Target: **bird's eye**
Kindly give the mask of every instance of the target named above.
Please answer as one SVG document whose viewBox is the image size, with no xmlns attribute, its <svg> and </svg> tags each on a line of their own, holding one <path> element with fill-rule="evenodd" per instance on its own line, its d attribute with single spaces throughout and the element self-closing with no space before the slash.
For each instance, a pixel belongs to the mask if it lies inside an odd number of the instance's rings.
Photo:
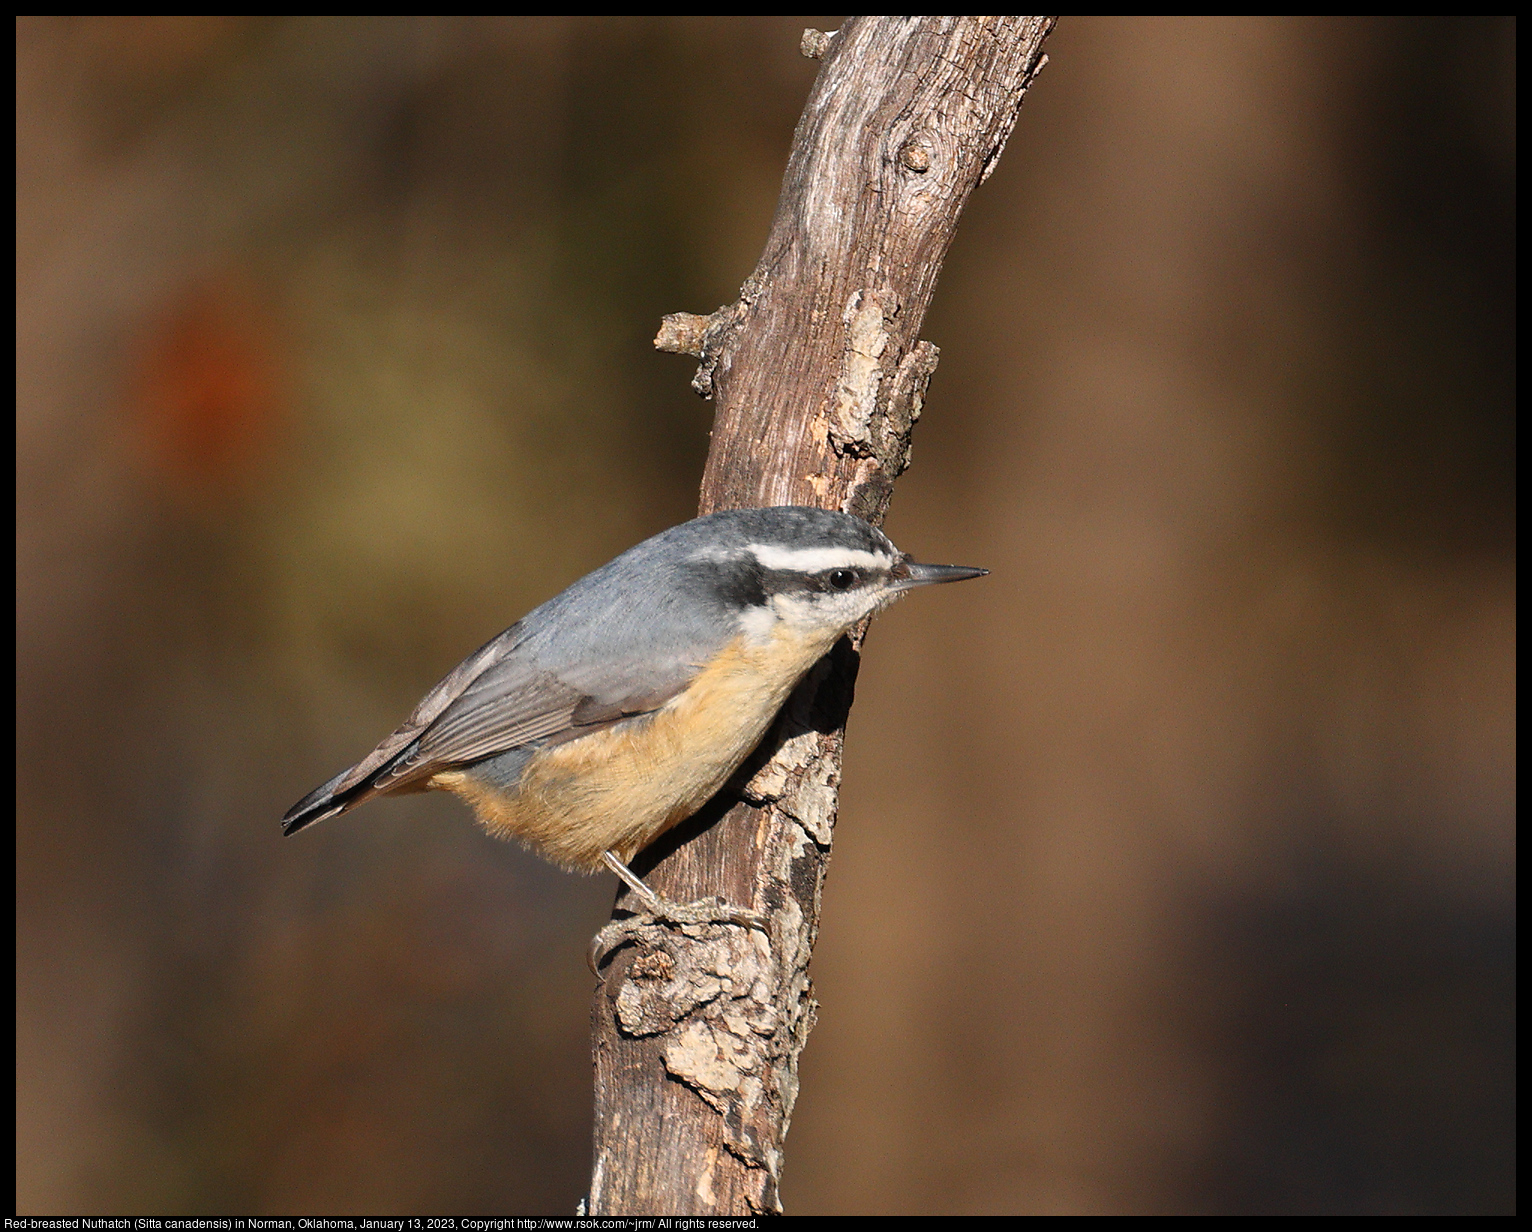
<svg viewBox="0 0 1532 1232">
<path fill-rule="evenodd" d="M 838 569 L 830 572 L 828 576 L 828 582 L 833 589 L 843 591 L 848 589 L 858 580 L 854 571 L 845 569 Z"/>
</svg>

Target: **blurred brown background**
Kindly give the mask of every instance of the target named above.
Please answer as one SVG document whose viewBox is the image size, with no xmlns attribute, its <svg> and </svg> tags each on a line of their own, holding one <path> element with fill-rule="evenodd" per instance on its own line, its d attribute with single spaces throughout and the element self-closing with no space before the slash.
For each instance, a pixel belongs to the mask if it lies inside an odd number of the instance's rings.
<svg viewBox="0 0 1532 1232">
<path fill-rule="evenodd" d="M 921 558 L 988 565 L 987 582 L 920 597 L 879 620 L 865 656 L 815 974 L 821 1006 L 789 1147 L 784 1199 L 793 1213 L 1508 1213 L 1513 1209 L 1513 342 L 1514 22 L 1495 19 L 1062 21 L 999 170 L 971 201 L 924 332 L 944 353 L 888 530 Z M 461 655 L 590 568 L 693 511 L 711 411 L 687 389 L 690 363 L 649 349 L 661 313 L 728 303 L 757 258 L 813 65 L 796 52 L 807 17 L 684 19 L 19 18 L 18 31 L 18 1210 L 29 1213 L 569 1213 L 584 1190 L 589 1154 L 588 941 L 612 901 L 611 879 L 576 879 L 480 835 L 450 799 L 389 801 L 284 842 L 276 822 L 289 803 L 370 748 Z"/>
</svg>

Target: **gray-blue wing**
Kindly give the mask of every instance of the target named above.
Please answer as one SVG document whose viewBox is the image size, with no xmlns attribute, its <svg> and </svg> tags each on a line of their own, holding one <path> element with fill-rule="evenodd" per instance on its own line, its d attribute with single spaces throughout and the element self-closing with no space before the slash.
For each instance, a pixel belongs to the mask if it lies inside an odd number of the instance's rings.
<svg viewBox="0 0 1532 1232">
<path fill-rule="evenodd" d="M 572 738 L 625 718 L 655 710 L 684 688 L 699 668 L 695 663 L 633 660 L 604 663 L 598 672 L 569 665 L 563 671 L 545 669 L 528 655 L 516 653 L 522 641 L 519 624 L 484 646 L 434 687 L 405 722 L 360 763 L 329 781 L 294 806 L 283 819 L 285 835 L 388 792 L 419 790 L 435 773 L 502 753 L 532 742 Z"/>
</svg>

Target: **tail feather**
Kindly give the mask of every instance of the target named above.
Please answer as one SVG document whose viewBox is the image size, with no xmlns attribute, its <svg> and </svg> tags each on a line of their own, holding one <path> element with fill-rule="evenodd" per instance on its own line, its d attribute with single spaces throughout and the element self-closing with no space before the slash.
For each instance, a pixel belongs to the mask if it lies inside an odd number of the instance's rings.
<svg viewBox="0 0 1532 1232">
<path fill-rule="evenodd" d="M 357 790 L 336 792 L 337 786 L 352 772 L 348 770 L 336 776 L 309 794 L 289 809 L 282 819 L 282 834 L 287 837 L 310 825 L 329 818 L 347 810 L 358 793 Z M 366 784 L 358 784 L 359 789 Z"/>
<path fill-rule="evenodd" d="M 346 811 L 348 805 L 342 804 L 326 808 L 322 808 L 304 815 L 295 815 L 291 813 L 283 817 L 282 830 L 283 836 L 289 836 L 310 825 Z"/>
<path fill-rule="evenodd" d="M 282 818 L 283 836 L 289 836 L 308 826 L 340 814 L 381 795 L 406 793 L 423 790 L 417 779 L 397 779 L 379 784 L 379 773 L 356 782 L 356 766 L 325 783 L 293 806 Z"/>
<path fill-rule="evenodd" d="M 416 743 L 408 738 L 407 729 L 402 729 L 386 740 L 365 759 L 330 779 L 290 808 L 282 819 L 283 835 L 288 836 L 310 825 L 342 813 L 379 795 L 425 790 L 420 784 L 435 770 L 427 768 L 416 773 L 382 782 L 390 768 L 407 758 L 415 749 Z"/>
</svg>

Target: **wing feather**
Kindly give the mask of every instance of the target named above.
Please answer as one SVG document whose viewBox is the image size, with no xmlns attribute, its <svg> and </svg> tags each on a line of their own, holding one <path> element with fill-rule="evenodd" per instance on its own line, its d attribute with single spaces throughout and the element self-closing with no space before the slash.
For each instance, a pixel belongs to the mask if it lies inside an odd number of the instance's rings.
<svg viewBox="0 0 1532 1232">
<path fill-rule="evenodd" d="M 395 776 L 429 766 L 433 771 L 452 765 L 475 761 L 557 733 L 570 726 L 573 713 L 585 699 L 584 694 L 547 673 L 538 673 L 509 688 L 504 680 L 487 682 L 483 687 L 471 687 L 454 700 L 420 737 L 411 751 L 389 773 Z"/>
<path fill-rule="evenodd" d="M 587 672 L 569 672 L 580 678 L 574 684 L 514 653 L 521 641 L 519 623 L 477 651 L 432 689 L 403 724 L 363 760 L 297 803 L 284 818 L 285 834 L 389 792 L 416 790 L 439 771 L 488 758 L 538 740 L 567 740 L 626 718 L 654 711 L 684 688 L 698 670 L 695 665 L 675 661 L 658 672 L 654 663 L 610 664 L 597 680 Z"/>
</svg>

